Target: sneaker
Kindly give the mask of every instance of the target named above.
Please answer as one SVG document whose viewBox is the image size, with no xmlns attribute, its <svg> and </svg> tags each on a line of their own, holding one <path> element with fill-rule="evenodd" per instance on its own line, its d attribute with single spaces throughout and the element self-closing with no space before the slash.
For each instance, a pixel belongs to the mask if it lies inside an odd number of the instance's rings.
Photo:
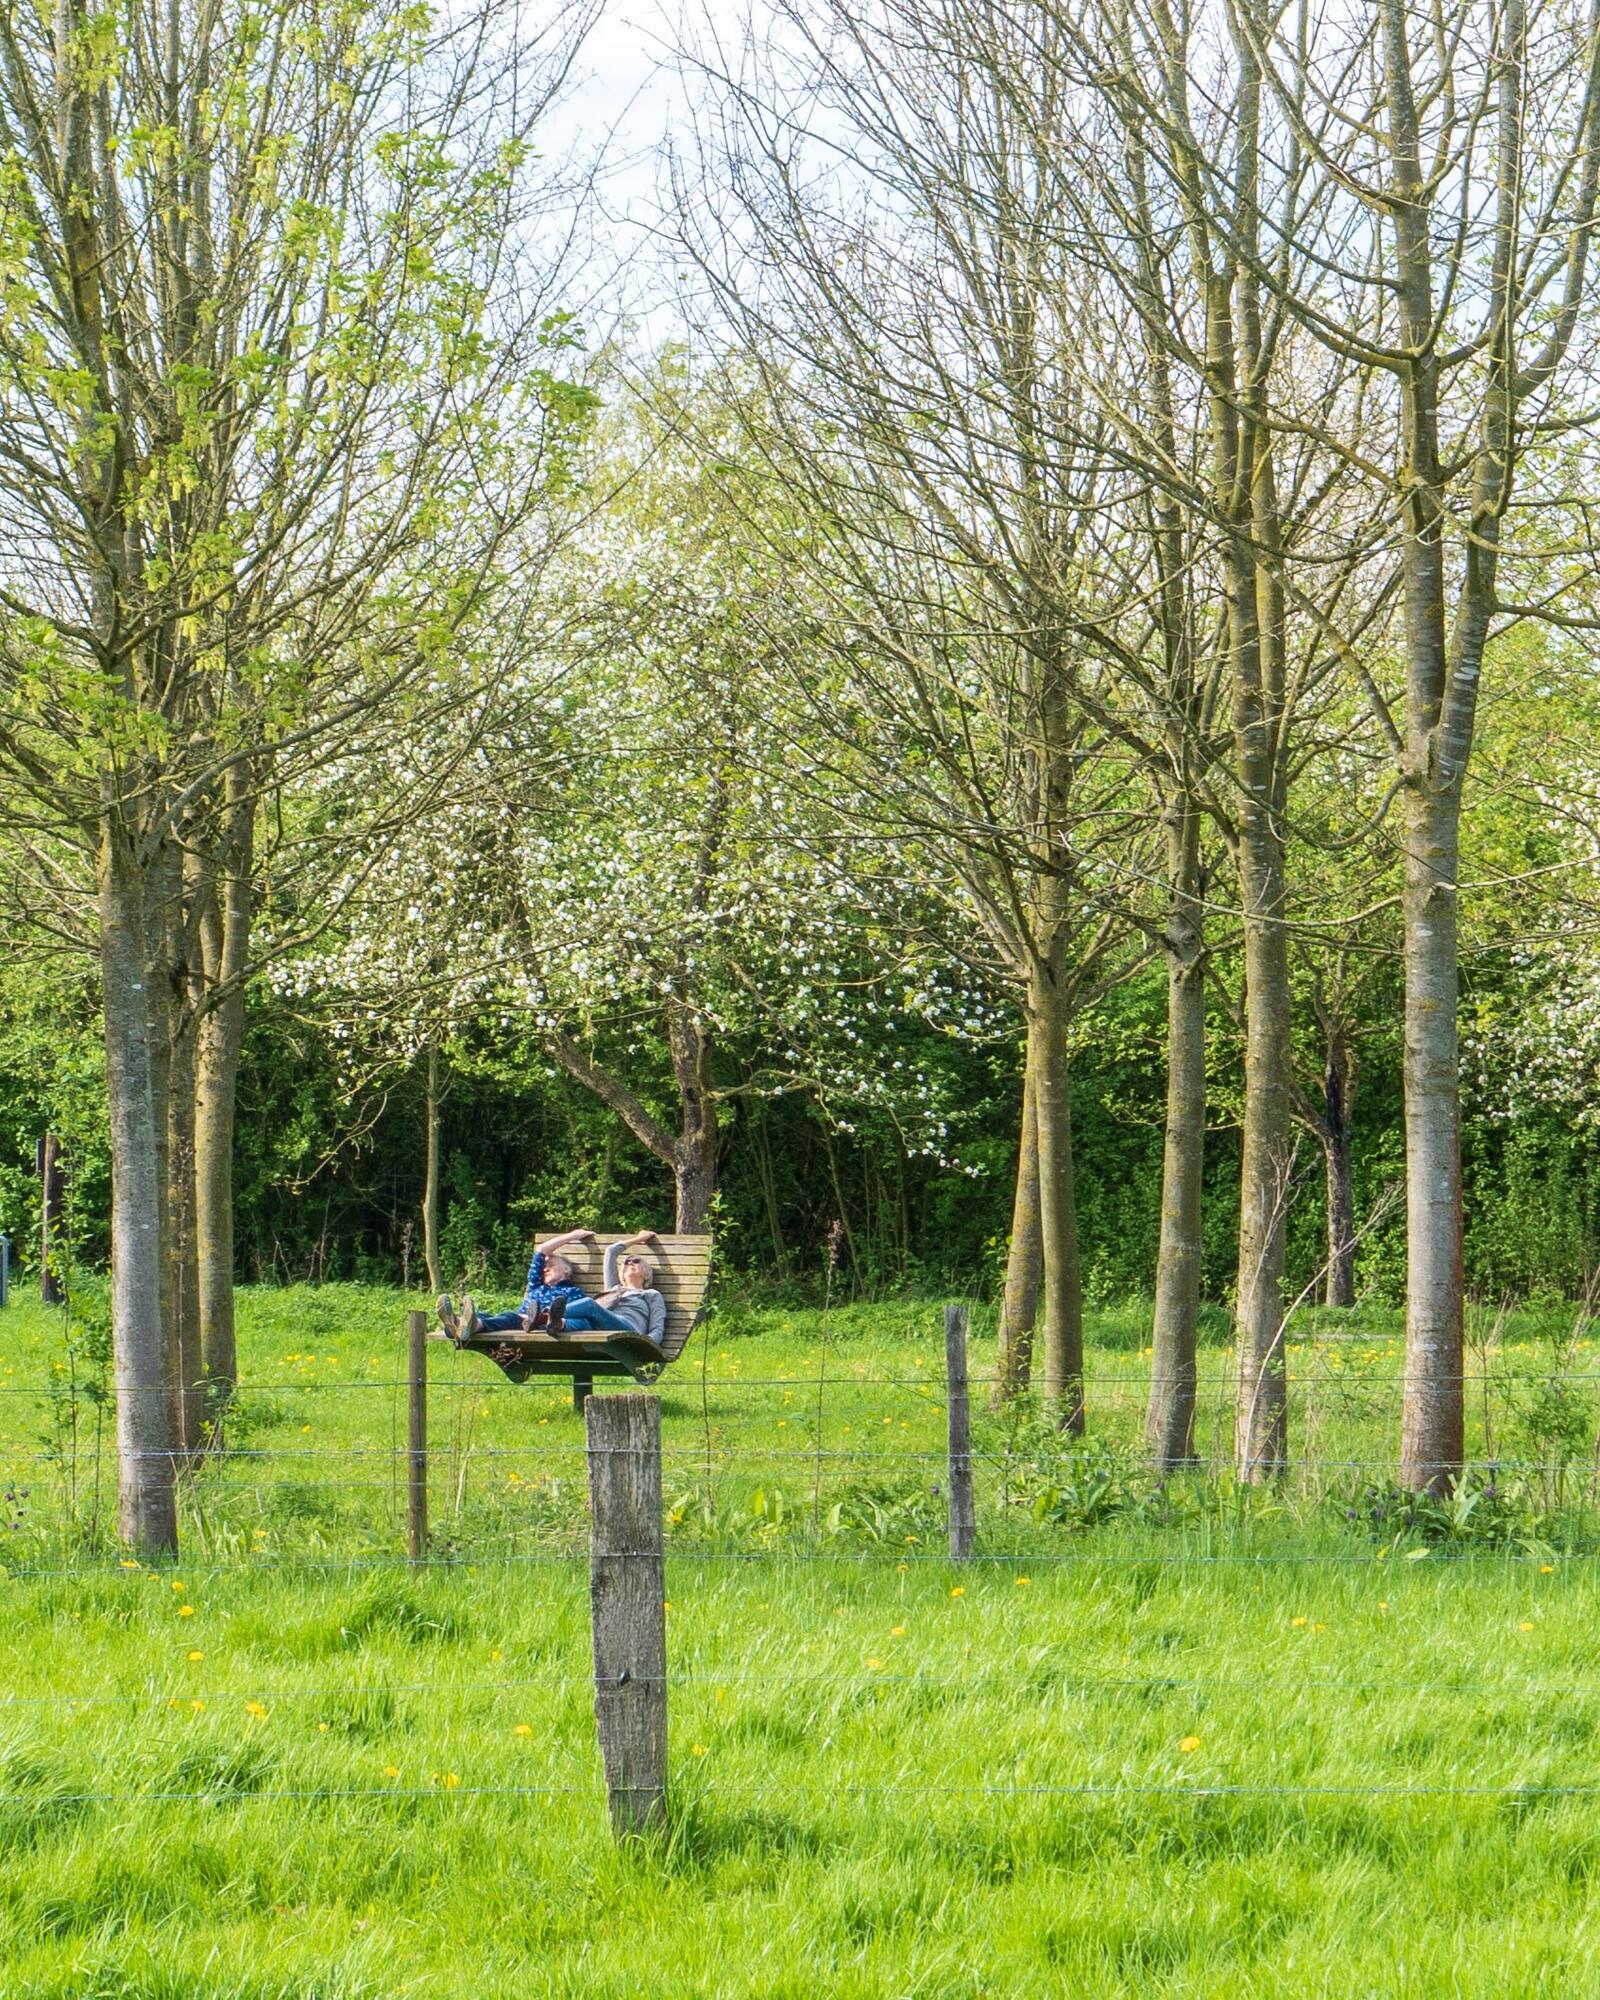
<svg viewBox="0 0 1600 2000">
<path fill-rule="evenodd" d="M 453 1343 L 459 1347 L 461 1339 L 458 1317 L 452 1300 L 449 1295 L 441 1295 L 437 1301 L 437 1314 L 446 1333 Z"/>
<path fill-rule="evenodd" d="M 457 1344 L 469 1340 L 482 1331 L 482 1324 L 471 1297 L 467 1295 L 463 1299 L 458 1329 Z"/>
<path fill-rule="evenodd" d="M 558 1298 L 552 1301 L 548 1309 L 545 1324 L 552 1336 L 559 1334 L 563 1328 L 565 1307 L 566 1301 Z"/>
</svg>

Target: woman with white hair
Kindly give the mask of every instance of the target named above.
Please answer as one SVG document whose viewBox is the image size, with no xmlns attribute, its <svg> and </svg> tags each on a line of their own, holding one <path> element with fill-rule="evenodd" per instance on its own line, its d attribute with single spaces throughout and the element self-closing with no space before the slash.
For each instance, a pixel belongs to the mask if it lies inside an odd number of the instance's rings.
<svg viewBox="0 0 1600 2000">
<path fill-rule="evenodd" d="M 653 1285 L 654 1263 L 634 1245 L 640 1242 L 660 1246 L 654 1232 L 644 1232 L 627 1244 L 613 1243 L 606 1249 L 604 1264 L 605 1290 L 595 1298 L 584 1298 L 565 1304 L 564 1330 L 571 1332 L 629 1332 L 641 1335 L 660 1345 L 665 1337 L 667 1309 L 663 1295 Z"/>
</svg>

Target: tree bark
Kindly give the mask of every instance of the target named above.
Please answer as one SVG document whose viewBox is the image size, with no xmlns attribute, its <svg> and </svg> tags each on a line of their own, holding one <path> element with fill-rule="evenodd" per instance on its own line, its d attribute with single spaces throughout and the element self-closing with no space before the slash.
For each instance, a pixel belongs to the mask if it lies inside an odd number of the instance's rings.
<svg viewBox="0 0 1600 2000">
<path fill-rule="evenodd" d="M 160 1175 L 146 982 L 149 958 L 144 884 L 126 835 L 113 818 L 100 837 L 98 892 L 112 1171 L 112 1312 L 119 1483 L 119 1523 L 122 1540 L 150 1556 L 177 1552 L 176 1475 L 179 1430 L 169 1342 L 162 1318 L 162 1252 L 160 1222 Z"/>
<path fill-rule="evenodd" d="M 1352 1162 L 1352 1120 L 1356 1083 L 1355 1060 L 1342 1030 L 1336 1027 L 1329 1030 L 1324 1087 L 1324 1108 L 1318 1131 L 1324 1148 L 1328 1241 L 1324 1304 L 1338 1309 L 1355 1305 L 1355 1225 Z"/>
<path fill-rule="evenodd" d="M 680 1101 L 680 1127 L 672 1152 L 676 1199 L 676 1228 L 679 1233 L 701 1233 L 707 1228 L 716 1189 L 719 1154 L 719 1126 L 717 1105 L 710 1073 L 710 1041 L 700 1017 L 691 1009 L 675 1001 L 669 1004 L 667 1022 L 669 1049 Z"/>
<path fill-rule="evenodd" d="M 1029 978 L 1029 1066 L 1035 1079 L 1044 1296 L 1043 1397 L 1062 1428 L 1080 1434 L 1084 1427 L 1083 1338 L 1082 1290 L 1076 1225 L 1069 1068 L 1067 1045 L 1068 1008 L 1058 973 L 1042 966 Z"/>
<path fill-rule="evenodd" d="M 1168 865 L 1173 894 L 1166 941 L 1168 984 L 1168 1079 L 1163 1165 L 1161 1225 L 1155 1288 L 1151 1385 L 1146 1436 L 1156 1468 L 1163 1475 L 1193 1461 L 1197 1381 L 1197 1337 L 1201 1279 L 1203 1175 L 1206 1110 L 1206 1041 L 1203 918 L 1199 878 L 1199 814 L 1191 803 L 1178 802 L 1167 815 Z"/>
<path fill-rule="evenodd" d="M 1246 1481 L 1282 1474 L 1287 1454 L 1287 1376 L 1283 1332 L 1282 1282 L 1291 1160 L 1288 1066 L 1291 1059 L 1287 937 L 1282 920 L 1283 883 L 1276 834 L 1258 825 L 1243 834 L 1248 850 L 1239 869 L 1245 913 L 1246 1016 L 1245 1083 L 1236 1313 L 1238 1371 L 1235 1451 L 1237 1476 Z"/>
<path fill-rule="evenodd" d="M 41 1304 L 61 1305 L 65 1296 L 59 1268 L 59 1231 L 62 1197 L 58 1139 L 53 1133 L 45 1133 L 40 1143 L 39 1154 L 41 1186 L 40 1271 Z"/>
<path fill-rule="evenodd" d="M 166 1373 L 175 1402 L 177 1442 L 183 1443 L 183 1380 L 179 1325 L 180 1273 L 174 1254 L 176 1237 L 173 1177 L 173 1066 L 182 1008 L 174 984 L 180 952 L 182 855 L 175 845 L 168 844 L 143 877 L 146 953 L 143 985 L 146 1007 L 152 1120 L 155 1140 L 156 1211 L 161 1265 L 161 1324 L 167 1347 Z"/>
<path fill-rule="evenodd" d="M 243 1051 L 245 1020 L 244 976 L 248 960 L 252 902 L 251 882 L 254 810 L 248 772 L 236 768 L 227 773 L 219 869 L 211 871 L 202 884 L 199 908 L 201 960 L 206 999 L 197 1042 L 195 1145 L 197 1288 L 204 1373 L 215 1412 L 232 1396 L 238 1382 L 234 1297 L 233 1164 L 238 1073 Z"/>
<path fill-rule="evenodd" d="M 441 1108 L 440 1065 L 437 1045 L 430 1041 L 426 1054 L 425 1119 L 426 1125 L 424 1189 L 421 1204 L 424 1255 L 429 1290 L 436 1294 L 443 1290 L 443 1281 L 439 1250 L 440 1144 Z"/>
<path fill-rule="evenodd" d="M 166 1242 L 164 1256 L 179 1388 L 181 1435 L 186 1454 L 192 1456 L 203 1447 L 206 1418 L 206 1391 L 198 1294 L 195 1162 L 196 1104 L 196 1024 L 191 1011 L 185 1007 L 175 1026 L 168 1071 Z"/>
<path fill-rule="evenodd" d="M 1040 1194 L 1040 1155 L 1032 1038 L 1030 1034 L 1025 1055 L 1019 1151 L 1005 1281 L 998 1328 L 996 1377 L 991 1393 L 991 1404 L 996 1407 L 1026 1390 L 1030 1382 L 1033 1344 L 1043 1272 L 1043 1245 Z"/>
<path fill-rule="evenodd" d="M 1406 998 L 1404 1044 L 1408 1272 L 1406 1366 L 1400 1475 L 1415 1490 L 1447 1491 L 1464 1459 L 1463 1268 L 1457 1016 L 1459 980 L 1457 950 L 1458 794 L 1442 796 L 1421 785 L 1410 793 L 1404 888 Z"/>
</svg>

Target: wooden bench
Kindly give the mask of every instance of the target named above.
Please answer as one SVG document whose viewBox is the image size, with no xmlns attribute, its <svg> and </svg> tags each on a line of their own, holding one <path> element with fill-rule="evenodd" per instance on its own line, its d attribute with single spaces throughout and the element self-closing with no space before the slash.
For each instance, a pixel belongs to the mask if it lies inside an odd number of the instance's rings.
<svg viewBox="0 0 1600 2000">
<path fill-rule="evenodd" d="M 655 1265 L 654 1285 L 662 1294 L 667 1306 L 666 1335 L 660 1347 L 643 1335 L 600 1332 L 551 1335 L 540 1332 L 485 1332 L 461 1343 L 463 1350 L 482 1353 L 518 1384 L 536 1376 L 563 1375 L 572 1377 L 574 1409 L 581 1410 L 597 1376 L 628 1376 L 645 1386 L 655 1381 L 667 1365 L 678 1358 L 705 1313 L 705 1297 L 711 1270 L 712 1240 L 709 1235 L 661 1235 L 654 1244 L 639 1245 Z M 610 1244 L 636 1242 L 631 1235 L 597 1233 L 593 1241 L 564 1246 L 557 1254 L 570 1257 L 577 1266 L 575 1281 L 593 1296 L 603 1289 L 604 1253 Z M 442 1329 L 433 1330 L 432 1339 L 449 1339 Z"/>
</svg>

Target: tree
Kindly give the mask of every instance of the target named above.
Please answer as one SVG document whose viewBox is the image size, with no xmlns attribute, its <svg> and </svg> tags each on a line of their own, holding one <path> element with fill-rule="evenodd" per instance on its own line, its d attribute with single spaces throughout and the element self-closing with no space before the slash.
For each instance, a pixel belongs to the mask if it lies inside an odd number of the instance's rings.
<svg viewBox="0 0 1600 2000">
<path fill-rule="evenodd" d="M 672 1177 L 677 1228 L 709 1227 L 728 1112 L 741 1101 L 804 1091 L 843 1123 L 866 1105 L 891 1109 L 913 1150 L 941 1143 L 936 1098 L 924 1074 L 892 1058 L 882 1073 L 869 1056 L 883 991 L 902 991 L 916 938 L 904 878 L 841 837 L 798 769 L 807 756 L 774 692 L 777 656 L 809 645 L 809 606 L 727 502 L 724 478 L 675 446 L 662 414 L 694 393 L 668 355 L 648 383 L 653 403 L 631 402 L 608 418 L 587 491 L 573 502 L 585 525 L 544 573 L 537 598 L 503 637 L 492 706 L 461 713 L 440 749 L 447 773 L 442 810 L 418 815 L 379 870 L 357 849 L 327 944 L 284 965 L 282 982 L 349 1011 L 364 1047 L 379 1039 L 407 1060 L 470 1024 L 479 1041 L 527 1042 L 608 1107 Z M 921 1012 L 967 1015 L 930 979 Z M 423 912 L 429 934 L 411 943 Z"/>
<path fill-rule="evenodd" d="M 1073 1182 L 1067 1029 L 1078 1008 L 1135 956 L 1117 901 L 1118 859 L 1135 879 L 1154 813 L 1137 764 L 1083 692 L 1104 666 L 1105 599 L 1102 516 L 1117 503 L 1119 478 L 1073 356 L 1082 290 L 1050 156 L 1058 101 L 1048 66 L 1035 75 L 1046 101 L 1040 119 L 1015 116 L 1005 28 L 989 10 L 891 4 L 784 14 L 792 58 L 765 50 L 735 77 L 715 72 L 718 177 L 731 191 L 722 214 L 680 202 L 685 238 L 762 390 L 751 446 L 807 525 L 806 562 L 830 605 L 831 672 L 797 683 L 797 707 L 828 748 L 835 800 L 876 841 L 907 843 L 960 904 L 1027 1023 L 1027 1064 L 1003 1359 L 1019 1375 L 1033 1263 L 1034 1181 L 1045 1301 L 1044 1394 L 1071 1426 L 1082 1424 L 1082 1308 Z M 839 181 L 818 131 L 849 134 L 852 179 Z"/>
<path fill-rule="evenodd" d="M 422 13 L 275 0 L 242 19 L 209 0 L 102 10 L 66 0 L 52 11 L 12 10 L 0 24 L 1 263 L 8 308 L 0 335 L 0 510 L 16 556 L 0 589 L 0 753 L 11 780 L 72 846 L 94 885 L 92 942 L 102 971 L 113 1168 L 113 1313 L 123 1536 L 153 1551 L 174 1547 L 180 1379 L 194 1380 L 187 1306 L 204 1267 L 214 1312 L 228 1295 L 225 1173 L 249 899 L 249 816 L 267 784 L 437 707 L 461 633 L 482 607 L 499 552 L 540 491 L 540 454 L 572 414 L 549 353 L 567 339 L 519 268 L 530 121 L 565 64 L 575 19 L 542 55 L 505 47 L 499 8 L 479 7 L 436 29 Z M 206 1221 L 189 1222 L 196 1185 L 206 1191 Z M 213 1334 L 222 1372 L 230 1335 Z"/>
<path fill-rule="evenodd" d="M 1497 621 L 1550 611 L 1584 546 L 1555 550 L 1540 520 L 1553 493 L 1540 474 L 1568 470 L 1551 445 L 1570 425 L 1560 386 L 1591 377 L 1592 244 L 1600 166 L 1600 36 L 1594 16 L 1563 1 L 1495 8 L 1454 0 L 1425 17 L 1393 3 L 1360 8 L 1340 22 L 1288 20 L 1251 0 L 1230 8 L 1203 141 L 1188 119 L 1194 61 L 1169 10 L 1158 0 L 1112 17 L 1132 21 L 1127 66 L 1113 77 L 1086 35 L 1096 87 L 1163 136 L 1170 183 L 1204 255 L 1214 333 L 1238 327 L 1245 341 L 1234 403 L 1260 439 L 1314 436 L 1366 495 L 1365 589 L 1314 614 L 1321 639 L 1371 700 L 1404 814 L 1405 1093 L 1407 1138 L 1407 1370 L 1399 1470 L 1409 1486 L 1441 1490 L 1459 1473 L 1464 1445 L 1458 898 L 1462 803 L 1487 652 Z M 1252 328 L 1291 329 L 1322 350 L 1341 397 L 1309 419 L 1302 386 L 1255 365 Z M 1288 547 L 1254 511 L 1249 544 L 1272 557 L 1254 599 L 1304 609 L 1320 552 Z M 1398 606 L 1399 689 L 1383 686 L 1389 608 Z M 1246 482 L 1252 510 L 1274 490 L 1257 472 Z"/>
</svg>

